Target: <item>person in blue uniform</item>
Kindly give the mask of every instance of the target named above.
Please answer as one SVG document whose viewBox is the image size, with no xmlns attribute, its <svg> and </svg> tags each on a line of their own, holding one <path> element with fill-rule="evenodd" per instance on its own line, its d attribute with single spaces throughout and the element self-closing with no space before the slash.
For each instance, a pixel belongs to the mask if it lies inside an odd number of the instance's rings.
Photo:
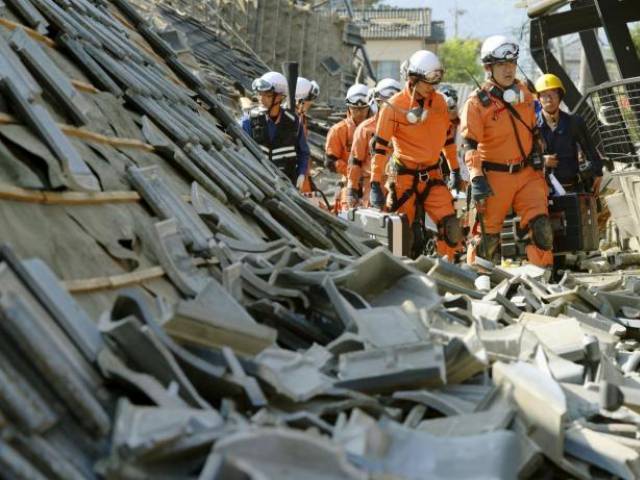
<svg viewBox="0 0 640 480">
<path fill-rule="evenodd" d="M 302 187 L 309 160 L 310 152 L 300 120 L 295 114 L 285 110 L 282 106 L 288 91 L 287 78 L 278 72 L 268 72 L 253 82 L 253 89 L 258 96 L 260 104 L 258 108 L 252 110 L 242 119 L 242 128 L 259 144 L 261 149 L 269 159 L 298 189 Z"/>
</svg>

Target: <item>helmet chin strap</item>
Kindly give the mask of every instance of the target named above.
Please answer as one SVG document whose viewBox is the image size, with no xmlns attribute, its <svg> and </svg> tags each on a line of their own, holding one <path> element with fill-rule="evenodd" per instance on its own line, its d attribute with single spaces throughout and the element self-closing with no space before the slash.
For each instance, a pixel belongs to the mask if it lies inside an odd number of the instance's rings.
<svg viewBox="0 0 640 480">
<path fill-rule="evenodd" d="M 498 82 L 494 76 L 493 70 L 495 64 L 491 64 L 488 73 L 488 80 L 492 81 L 493 83 L 503 90 L 508 89 L 514 86 L 516 82 L 515 77 L 511 84 L 507 86 L 504 86 Z"/>
<path fill-rule="evenodd" d="M 273 111 L 275 107 L 279 107 L 279 103 L 278 105 L 275 101 L 276 96 L 275 92 L 274 92 L 271 98 L 272 100 L 272 102 L 270 106 L 267 110 L 268 114 L 270 118 L 273 118 Z"/>
</svg>

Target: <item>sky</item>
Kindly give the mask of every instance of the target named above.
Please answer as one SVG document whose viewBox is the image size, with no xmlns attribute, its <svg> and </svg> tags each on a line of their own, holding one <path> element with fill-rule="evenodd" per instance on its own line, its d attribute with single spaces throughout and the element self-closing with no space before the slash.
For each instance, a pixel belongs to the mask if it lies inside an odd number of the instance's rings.
<svg viewBox="0 0 640 480">
<path fill-rule="evenodd" d="M 459 16 L 459 36 L 464 38 L 471 37 L 481 39 L 493 34 L 505 34 L 519 38 L 522 25 L 527 22 L 526 9 L 514 7 L 518 2 L 513 0 L 384 0 L 386 4 L 405 8 L 416 7 L 431 7 L 433 20 L 444 20 L 447 38 L 454 37 L 454 17 L 452 13 L 455 8 L 466 10 L 466 14 Z M 355 6 L 357 6 L 357 0 L 352 0 Z"/>
</svg>

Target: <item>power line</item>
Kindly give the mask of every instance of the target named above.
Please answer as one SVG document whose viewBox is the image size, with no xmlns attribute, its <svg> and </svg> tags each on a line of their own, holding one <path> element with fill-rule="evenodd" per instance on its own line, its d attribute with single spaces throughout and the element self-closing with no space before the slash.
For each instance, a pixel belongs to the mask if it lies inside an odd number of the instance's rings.
<svg viewBox="0 0 640 480">
<path fill-rule="evenodd" d="M 454 19 L 454 38 L 458 38 L 459 36 L 459 17 L 467 13 L 467 10 L 458 8 L 457 1 L 456 1 L 453 9 L 450 9 L 450 13 L 453 15 Z"/>
</svg>

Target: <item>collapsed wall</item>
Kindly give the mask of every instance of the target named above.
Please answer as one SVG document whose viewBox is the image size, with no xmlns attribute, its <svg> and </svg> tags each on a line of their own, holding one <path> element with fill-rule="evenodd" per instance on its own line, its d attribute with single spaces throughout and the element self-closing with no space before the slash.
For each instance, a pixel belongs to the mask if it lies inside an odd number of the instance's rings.
<svg viewBox="0 0 640 480">
<path fill-rule="evenodd" d="M 337 14 L 325 9 L 313 9 L 311 3 L 302 4 L 288 0 L 274 0 L 254 1 L 248 0 L 230 1 L 208 0 L 198 3 L 176 0 L 162 0 L 166 4 L 184 12 L 208 25 L 226 25 L 235 32 L 235 42 L 243 42 L 273 69 L 280 71 L 283 61 L 297 61 L 300 66 L 300 75 L 317 81 L 321 88 L 320 101 L 341 104 L 347 89 L 354 83 L 363 66 L 354 49 L 364 44 L 358 29 L 346 16 Z M 363 70 L 359 81 L 364 81 L 368 73 Z"/>
</svg>

